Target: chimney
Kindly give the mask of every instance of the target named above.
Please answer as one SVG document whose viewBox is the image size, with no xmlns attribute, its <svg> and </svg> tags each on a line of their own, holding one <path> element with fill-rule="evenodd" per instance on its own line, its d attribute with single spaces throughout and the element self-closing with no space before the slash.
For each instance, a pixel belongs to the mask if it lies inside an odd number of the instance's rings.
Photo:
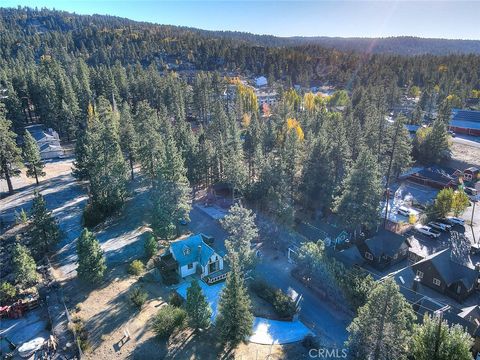
<svg viewBox="0 0 480 360">
<path fill-rule="evenodd" d="M 197 248 L 198 250 L 198 260 L 200 263 L 201 258 L 202 246 L 200 243 Z"/>
<path fill-rule="evenodd" d="M 418 292 L 420 283 L 421 280 L 419 276 L 417 275 L 414 279 L 412 286 L 412 290 L 415 292 Z"/>
</svg>

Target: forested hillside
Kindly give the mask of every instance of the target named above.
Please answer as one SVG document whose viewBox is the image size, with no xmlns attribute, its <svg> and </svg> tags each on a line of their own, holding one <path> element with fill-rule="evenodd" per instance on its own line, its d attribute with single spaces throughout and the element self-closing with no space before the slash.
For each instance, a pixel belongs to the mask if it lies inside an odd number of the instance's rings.
<svg viewBox="0 0 480 360">
<path fill-rule="evenodd" d="M 75 176 L 90 183 L 90 203 L 85 216 L 86 222 L 95 223 L 120 206 L 127 196 L 126 185 L 130 166 L 140 164 L 142 173 L 157 190 L 154 211 L 159 222 L 153 226 L 167 233 L 186 212 L 189 189 L 223 181 L 284 223 L 292 222 L 298 201 L 304 207 L 339 211 L 344 219 L 371 229 L 377 219 L 382 179 L 397 175 L 415 160 L 438 163 L 448 152 L 446 125 L 451 107 L 463 105 L 466 98 L 479 95 L 480 55 L 432 56 L 365 55 L 329 49 L 314 45 L 276 47 L 216 36 L 185 28 L 148 24 L 107 16 L 82 16 L 50 10 L 1 9 L 0 16 L 0 85 L 7 112 L 1 114 L 13 123 L 2 121 L 2 131 L 9 139 L 24 133 L 23 127 L 29 122 L 40 122 L 58 131 L 63 141 L 76 141 Z M 260 109 L 253 89 L 237 84 L 234 99 L 224 95 L 230 82 L 224 77 L 227 72 L 234 75 L 265 75 L 277 86 L 279 102 L 273 109 Z M 421 97 L 410 119 L 399 117 L 393 127 L 384 118 L 405 94 Z M 439 115 L 432 127 L 424 130 L 413 144 L 402 123 L 421 123 L 425 113 L 438 108 Z M 313 79 L 333 86 L 338 90 L 331 98 L 292 88 L 295 83 L 307 87 Z M 13 176 L 20 156 L 3 158 L 1 177 Z M 359 215 L 353 204 L 373 204 Z"/>
</svg>

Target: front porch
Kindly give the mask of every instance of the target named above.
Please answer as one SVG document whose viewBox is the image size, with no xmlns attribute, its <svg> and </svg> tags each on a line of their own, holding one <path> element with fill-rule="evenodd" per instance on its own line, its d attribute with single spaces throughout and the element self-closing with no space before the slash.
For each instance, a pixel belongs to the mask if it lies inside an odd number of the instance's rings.
<svg viewBox="0 0 480 360">
<path fill-rule="evenodd" d="M 206 284 L 210 285 L 223 281 L 227 278 L 227 275 L 230 270 L 228 266 L 224 263 L 224 265 L 223 269 L 215 271 L 201 278 Z"/>
</svg>

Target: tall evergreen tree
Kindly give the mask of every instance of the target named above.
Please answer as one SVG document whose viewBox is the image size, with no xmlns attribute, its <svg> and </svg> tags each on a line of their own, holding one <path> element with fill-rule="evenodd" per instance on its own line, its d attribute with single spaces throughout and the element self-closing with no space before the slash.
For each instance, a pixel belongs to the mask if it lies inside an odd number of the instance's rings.
<svg viewBox="0 0 480 360">
<path fill-rule="evenodd" d="M 191 208 L 190 197 L 191 190 L 186 175 L 186 170 L 184 166 L 184 162 L 177 148 L 173 137 L 171 128 L 168 124 L 165 137 L 164 158 L 164 162 L 160 167 L 156 179 L 154 191 L 154 201 L 152 225 L 155 231 L 160 237 L 168 239 L 175 235 L 175 229 L 178 229 L 178 224 L 181 219 L 188 220 Z"/>
<path fill-rule="evenodd" d="M 390 177 L 394 179 L 411 166 L 413 162 L 412 157 L 412 142 L 408 131 L 404 125 L 407 120 L 402 115 L 395 120 L 395 126 L 388 128 L 388 142 L 391 147 L 389 156 L 392 156 L 391 171 Z"/>
<path fill-rule="evenodd" d="M 412 338 L 411 349 L 411 353 L 415 360 L 448 360 L 452 359 L 461 360 L 468 360 L 472 359 L 472 355 L 470 351 L 472 344 L 472 337 L 459 325 L 448 326 L 447 321 L 443 321 L 439 318 L 434 318 L 425 314 L 422 324 L 415 325 Z"/>
<path fill-rule="evenodd" d="M 307 208 L 315 208 L 317 205 L 323 209 L 328 209 L 332 203 L 335 184 L 333 181 L 333 168 L 328 155 L 328 150 L 324 135 L 320 134 L 315 143 L 311 152 L 308 157 L 303 170 L 301 186 L 303 201 Z"/>
<path fill-rule="evenodd" d="M 254 259 L 254 255 L 251 249 L 251 244 L 258 236 L 258 230 L 255 223 L 255 215 L 251 210 L 244 207 L 240 204 L 235 204 L 230 208 L 229 212 L 221 222 L 223 227 L 229 235 L 225 242 L 226 247 L 230 255 L 234 253 L 238 254 L 239 264 L 240 268 L 244 271 L 252 267 Z"/>
<path fill-rule="evenodd" d="M 137 155 L 141 166 L 142 171 L 152 182 L 157 176 L 159 171 L 165 160 L 164 147 L 162 138 L 159 131 L 160 127 L 158 117 L 154 109 L 152 109 L 146 101 L 142 101 L 137 106 L 135 117 L 135 122 L 137 125 L 137 133 L 140 139 Z"/>
<path fill-rule="evenodd" d="M 21 151 L 16 144 L 16 134 L 11 129 L 12 123 L 6 119 L 5 109 L 3 103 L 0 103 L 0 179 L 5 179 L 7 183 L 9 193 L 13 194 L 14 189 L 12 183 L 11 178 L 20 174 L 20 171 L 17 167 L 21 165 Z"/>
<path fill-rule="evenodd" d="M 243 191 L 248 180 L 247 170 L 245 166 L 243 150 L 237 124 L 234 121 L 229 124 L 229 130 L 226 146 L 224 167 L 223 167 L 226 180 L 231 186 L 233 200 L 235 196 L 235 191 Z"/>
<path fill-rule="evenodd" d="M 210 307 L 207 301 L 197 280 L 193 280 L 191 284 L 187 291 L 186 303 L 185 307 L 188 317 L 189 325 L 195 330 L 208 328 L 211 322 L 211 318 L 212 312 Z"/>
<path fill-rule="evenodd" d="M 88 229 L 84 229 L 81 235 L 77 241 L 77 247 L 78 265 L 77 272 L 80 279 L 86 282 L 94 284 L 100 282 L 103 278 L 106 269 L 105 258 L 102 250 L 98 241 L 93 234 Z"/>
<path fill-rule="evenodd" d="M 448 138 L 449 136 L 447 132 L 446 124 L 439 120 L 435 120 L 432 125 L 431 131 L 427 137 L 426 142 L 426 147 L 425 151 L 429 152 L 432 161 L 437 162 L 441 161 L 443 159 L 450 157 L 450 146 Z"/>
<path fill-rule="evenodd" d="M 342 193 L 336 200 L 336 210 L 343 222 L 349 229 L 353 230 L 360 226 L 370 230 L 374 229 L 378 223 L 380 202 L 382 197 L 382 187 L 377 163 L 376 159 L 370 151 L 364 148 L 357 159 L 344 181 L 342 185 Z"/>
<path fill-rule="evenodd" d="M 216 321 L 216 327 L 219 332 L 220 338 L 224 344 L 228 344 L 231 349 L 235 348 L 241 341 L 246 341 L 248 336 L 252 333 L 253 317 L 251 310 L 251 302 L 244 284 L 237 254 L 233 254 L 230 258 L 231 271 L 228 274 L 225 286 L 221 292 L 218 307 L 218 315 Z"/>
<path fill-rule="evenodd" d="M 89 131 L 92 137 L 92 144 L 95 144 L 91 148 L 89 176 L 90 184 L 90 197 L 93 214 L 94 212 L 101 218 L 110 214 L 122 206 L 127 194 L 126 184 L 127 170 L 126 164 L 119 145 L 118 114 L 113 111 L 109 102 L 105 99 L 101 97 L 98 103 L 96 113 L 97 118 Z"/>
<path fill-rule="evenodd" d="M 13 267 L 13 271 L 16 280 L 19 284 L 24 285 L 31 285 L 35 283 L 38 278 L 36 270 L 36 264 L 28 249 L 24 246 L 18 243 L 16 243 L 13 249 L 12 256 Z"/>
<path fill-rule="evenodd" d="M 26 131 L 24 137 L 24 145 L 23 154 L 27 169 L 26 174 L 29 177 L 34 177 L 38 186 L 39 182 L 38 177 L 45 176 L 43 169 L 45 165 L 42 161 L 40 154 L 40 150 L 38 145 L 33 137 L 30 132 Z"/>
<path fill-rule="evenodd" d="M 370 293 L 366 304 L 358 309 L 358 315 L 348 327 L 349 335 L 348 343 L 349 353 L 352 359 L 370 359 L 374 360 L 393 359 L 407 359 L 408 351 L 408 341 L 415 317 L 411 306 L 401 294 L 397 285 L 393 279 L 389 278 L 375 287 Z"/>
<path fill-rule="evenodd" d="M 134 163 L 136 159 L 139 143 L 137 134 L 133 125 L 132 117 L 130 108 L 128 103 L 124 102 L 121 109 L 120 116 L 120 144 L 122 149 L 128 160 L 130 167 L 131 175 L 131 179 L 134 180 Z"/>
<path fill-rule="evenodd" d="M 44 254 L 47 253 L 51 246 L 59 242 L 61 238 L 61 234 L 60 229 L 56 220 L 53 216 L 52 213 L 47 210 L 46 202 L 43 196 L 37 191 L 35 191 L 31 212 L 32 223 L 31 234 L 34 244 L 35 249 Z"/>
</svg>

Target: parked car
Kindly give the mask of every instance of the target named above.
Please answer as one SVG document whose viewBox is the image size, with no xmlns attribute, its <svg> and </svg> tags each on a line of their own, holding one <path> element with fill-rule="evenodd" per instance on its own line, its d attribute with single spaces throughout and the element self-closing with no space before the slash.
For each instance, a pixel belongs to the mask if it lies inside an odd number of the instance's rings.
<svg viewBox="0 0 480 360">
<path fill-rule="evenodd" d="M 473 202 L 479 201 L 480 198 L 476 189 L 475 188 L 465 187 L 464 190 L 467 195 L 471 201 L 475 201 Z"/>
<path fill-rule="evenodd" d="M 397 210 L 397 213 L 404 216 L 410 216 L 411 212 L 411 209 L 408 208 L 404 206 L 400 206 Z"/>
<path fill-rule="evenodd" d="M 456 135 L 454 131 L 449 130 L 448 133 L 449 134 L 451 135 L 449 136 L 456 137 Z"/>
<path fill-rule="evenodd" d="M 448 222 L 452 225 L 459 225 L 464 226 L 465 224 L 465 220 L 455 217 L 451 216 L 453 217 L 446 217 L 446 221 Z"/>
<path fill-rule="evenodd" d="M 434 229 L 433 229 L 429 226 L 423 225 L 421 225 L 417 227 L 416 226 L 416 230 L 421 233 L 429 236 L 433 238 L 437 238 L 440 237 L 441 233 L 438 231 Z"/>
<path fill-rule="evenodd" d="M 433 222 L 429 222 L 428 225 L 429 226 L 435 229 L 443 231 L 448 231 L 450 230 L 452 226 L 451 225 L 440 222 L 439 222 L 431 221 Z"/>
</svg>

